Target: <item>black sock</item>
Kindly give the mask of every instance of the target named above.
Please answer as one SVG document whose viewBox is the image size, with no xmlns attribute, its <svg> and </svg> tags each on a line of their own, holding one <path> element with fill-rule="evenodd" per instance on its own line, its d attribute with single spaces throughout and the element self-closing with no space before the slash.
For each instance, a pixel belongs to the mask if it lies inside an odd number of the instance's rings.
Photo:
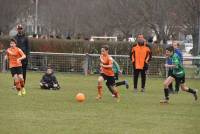
<svg viewBox="0 0 200 134">
<path fill-rule="evenodd" d="M 166 88 L 164 88 L 165 99 L 168 100 L 169 100 L 169 90 Z"/>
<path fill-rule="evenodd" d="M 125 85 L 125 81 L 119 81 L 121 82 L 116 82 L 116 88 L 118 86 Z"/>
<path fill-rule="evenodd" d="M 109 85 L 107 85 L 107 87 L 111 93 L 112 94 L 114 94 L 113 88 Z"/>
<path fill-rule="evenodd" d="M 194 90 L 194 89 L 189 88 L 187 92 L 194 94 L 197 92 L 195 91 Z"/>
</svg>

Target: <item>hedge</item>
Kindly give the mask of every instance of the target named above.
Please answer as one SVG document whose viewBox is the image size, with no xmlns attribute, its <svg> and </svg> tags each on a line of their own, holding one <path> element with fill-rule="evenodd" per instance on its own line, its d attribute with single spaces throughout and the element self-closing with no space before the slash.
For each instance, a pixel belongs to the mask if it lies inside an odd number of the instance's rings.
<svg viewBox="0 0 200 134">
<path fill-rule="evenodd" d="M 100 53 L 100 47 L 106 44 L 109 45 L 110 49 L 110 54 L 126 55 L 129 54 L 132 44 L 129 42 L 115 42 L 101 41 L 97 41 L 93 42 L 82 40 L 75 40 L 57 39 L 36 39 L 30 38 L 29 40 L 30 48 L 32 52 L 47 52 L 66 53 L 91 53 L 95 54 Z M 0 37 L 0 49 L 4 48 L 5 49 L 9 47 L 9 42 L 10 38 L 8 37 Z"/>
</svg>

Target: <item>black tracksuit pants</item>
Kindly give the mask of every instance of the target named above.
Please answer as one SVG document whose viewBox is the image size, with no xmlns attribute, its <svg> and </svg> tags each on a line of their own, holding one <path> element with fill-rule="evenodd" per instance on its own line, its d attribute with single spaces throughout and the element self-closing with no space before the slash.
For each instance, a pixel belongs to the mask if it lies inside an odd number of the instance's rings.
<svg viewBox="0 0 200 134">
<path fill-rule="evenodd" d="M 139 73 L 141 73 L 141 88 L 145 88 L 146 78 L 146 69 L 134 69 L 133 75 L 134 77 L 134 89 L 138 89 L 137 88 L 138 81 Z"/>
</svg>

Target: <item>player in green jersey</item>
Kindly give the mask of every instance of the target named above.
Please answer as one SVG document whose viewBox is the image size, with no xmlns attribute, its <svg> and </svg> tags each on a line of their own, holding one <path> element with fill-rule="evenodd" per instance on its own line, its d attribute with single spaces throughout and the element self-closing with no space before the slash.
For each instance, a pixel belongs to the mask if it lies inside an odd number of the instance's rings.
<svg viewBox="0 0 200 134">
<path fill-rule="evenodd" d="M 174 52 L 174 48 L 171 46 L 170 46 L 166 48 L 166 54 L 167 58 L 170 58 L 172 62 L 172 64 L 171 65 L 167 64 L 165 64 L 166 69 L 167 68 L 171 68 L 172 70 L 172 74 L 169 75 L 164 82 L 164 92 L 165 98 L 159 102 L 162 103 L 168 103 L 169 99 L 169 91 L 168 87 L 170 83 L 171 83 L 175 80 L 180 83 L 180 86 L 182 90 L 192 94 L 194 97 L 196 101 L 198 99 L 197 94 L 197 90 L 192 89 L 186 86 L 185 81 L 185 71 L 181 62 L 181 60 L 177 54 L 175 53 Z"/>
<path fill-rule="evenodd" d="M 122 72 L 123 71 L 121 71 L 118 63 L 113 59 L 113 68 L 115 80 L 119 80 L 118 76 L 119 78 L 119 73 L 121 76 Z M 129 85 L 127 80 L 123 80 L 123 81 L 116 82 L 116 86 L 118 86 L 125 85 L 128 90 L 129 86 Z"/>
</svg>

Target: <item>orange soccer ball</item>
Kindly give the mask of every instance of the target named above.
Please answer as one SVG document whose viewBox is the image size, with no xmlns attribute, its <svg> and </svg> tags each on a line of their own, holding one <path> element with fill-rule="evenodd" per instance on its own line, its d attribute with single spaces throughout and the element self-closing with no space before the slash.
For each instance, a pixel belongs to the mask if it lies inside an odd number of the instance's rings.
<svg viewBox="0 0 200 134">
<path fill-rule="evenodd" d="M 76 96 L 76 100 L 79 102 L 81 102 L 85 101 L 86 98 L 84 94 L 82 93 L 78 93 Z"/>
</svg>

